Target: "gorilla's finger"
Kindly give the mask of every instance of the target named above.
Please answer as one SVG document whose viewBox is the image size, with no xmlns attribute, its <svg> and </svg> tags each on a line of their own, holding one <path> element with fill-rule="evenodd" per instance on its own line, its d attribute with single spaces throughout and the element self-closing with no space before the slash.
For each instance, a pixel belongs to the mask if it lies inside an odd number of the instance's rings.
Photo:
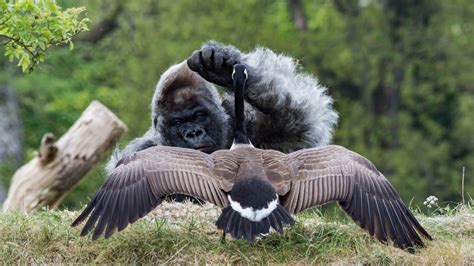
<svg viewBox="0 0 474 266">
<path fill-rule="evenodd" d="M 240 63 L 240 60 L 235 56 L 231 55 L 226 58 L 225 57 L 225 61 L 226 65 L 234 67 L 233 66 L 236 64 Z"/>
<path fill-rule="evenodd" d="M 215 51 L 214 54 L 214 65 L 215 69 L 221 69 L 222 67 L 222 65 L 224 61 L 223 54 L 218 51 Z"/>
<path fill-rule="evenodd" d="M 205 48 L 201 52 L 202 60 L 202 62 L 206 68 L 207 66 L 208 68 L 212 66 L 212 61 L 213 51 L 214 50 Z"/>
<path fill-rule="evenodd" d="M 194 51 L 192 55 L 187 60 L 187 64 L 190 69 L 196 72 L 200 69 L 202 69 L 202 64 L 201 60 L 200 51 L 198 50 L 196 51 Z"/>
<path fill-rule="evenodd" d="M 200 76 L 209 81 L 209 76 L 207 72 L 208 71 L 206 71 L 202 68 L 197 71 Z"/>
</svg>

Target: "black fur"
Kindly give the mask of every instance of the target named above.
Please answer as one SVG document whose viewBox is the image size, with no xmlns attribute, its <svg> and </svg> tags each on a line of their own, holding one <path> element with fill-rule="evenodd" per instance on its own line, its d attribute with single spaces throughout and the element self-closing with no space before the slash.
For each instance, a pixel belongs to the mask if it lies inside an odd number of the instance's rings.
<svg viewBox="0 0 474 266">
<path fill-rule="evenodd" d="M 187 64 L 190 69 L 200 74 L 206 80 L 217 85 L 229 88 L 232 86 L 232 79 L 233 65 L 241 63 L 241 52 L 231 46 L 224 46 L 218 43 L 210 42 L 200 50 L 194 52 L 191 57 L 187 59 Z"/>
<path fill-rule="evenodd" d="M 227 122 L 219 113 L 217 106 L 211 101 L 205 98 L 201 98 L 197 92 L 189 92 L 197 94 L 195 98 L 190 99 L 182 108 L 173 108 L 173 111 L 167 111 L 162 114 L 164 118 L 162 123 L 157 130 L 162 132 L 163 141 L 162 144 L 169 146 L 174 146 L 194 149 L 198 149 L 206 153 L 210 153 L 216 150 L 225 148 L 228 140 L 224 137 L 226 128 L 221 126 Z"/>
</svg>

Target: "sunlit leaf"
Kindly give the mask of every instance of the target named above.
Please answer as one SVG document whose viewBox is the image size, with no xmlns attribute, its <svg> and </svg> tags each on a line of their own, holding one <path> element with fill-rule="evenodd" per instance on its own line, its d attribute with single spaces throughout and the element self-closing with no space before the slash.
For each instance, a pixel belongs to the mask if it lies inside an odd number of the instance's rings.
<svg viewBox="0 0 474 266">
<path fill-rule="evenodd" d="M 5 55 L 11 60 L 16 58 L 20 60 L 17 65 L 21 67 L 23 71 L 31 71 L 37 64 L 43 60 L 48 48 L 52 45 L 58 45 L 64 43 L 68 43 L 71 50 L 74 47 L 71 40 L 71 36 L 80 32 L 87 30 L 86 24 L 88 20 L 84 18 L 80 18 L 81 14 L 85 11 L 85 7 L 67 9 L 63 12 L 54 0 L 18 1 L 7 2 L 6 0 L 0 0 L 0 33 L 8 37 L 13 44 L 5 46 L 6 51 Z M 29 53 L 27 57 L 23 54 Z M 1 18 L 9 18 L 4 20 Z"/>
</svg>

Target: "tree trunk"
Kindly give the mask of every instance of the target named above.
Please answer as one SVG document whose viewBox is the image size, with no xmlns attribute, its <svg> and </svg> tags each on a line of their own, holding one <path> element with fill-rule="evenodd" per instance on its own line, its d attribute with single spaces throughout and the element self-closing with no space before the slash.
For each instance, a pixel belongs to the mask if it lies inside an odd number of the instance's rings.
<svg viewBox="0 0 474 266">
<path fill-rule="evenodd" d="M 3 201 L 6 197 L 6 191 L 3 185 L 1 183 L 0 185 L 0 202 L 4 202 Z"/>
<path fill-rule="evenodd" d="M 18 104 L 18 99 L 14 90 L 6 86 L 0 86 L 0 166 L 8 165 L 8 168 L 15 169 L 19 167 L 23 157 L 22 148 L 22 144 L 21 123 Z M 6 195 L 5 190 L 2 183 L 0 181 L 0 204 L 5 199 Z"/>
<path fill-rule="evenodd" d="M 125 125 L 109 110 L 99 102 L 93 101 L 76 122 L 55 144 L 51 134 L 46 134 L 42 141 L 39 154 L 16 172 L 12 179 L 7 198 L 3 206 L 4 210 L 16 210 L 28 213 L 36 209 L 47 206 L 51 208 L 56 208 L 65 196 L 88 172 L 101 158 L 106 151 L 114 145 L 119 138 L 127 129 Z"/>
<path fill-rule="evenodd" d="M 306 16 L 304 10 L 303 3 L 302 5 L 301 0 L 288 0 L 289 10 L 294 24 L 297 30 L 301 31 L 305 31 L 308 29 Z"/>
</svg>

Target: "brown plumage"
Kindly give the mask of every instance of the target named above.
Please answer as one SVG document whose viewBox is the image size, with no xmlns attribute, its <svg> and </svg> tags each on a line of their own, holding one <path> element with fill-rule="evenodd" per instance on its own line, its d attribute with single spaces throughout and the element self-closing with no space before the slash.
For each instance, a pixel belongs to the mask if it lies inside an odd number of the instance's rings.
<svg viewBox="0 0 474 266">
<path fill-rule="evenodd" d="M 231 192 L 240 165 L 250 161 L 264 169 L 266 179 L 270 182 L 279 196 L 279 202 L 289 213 L 294 214 L 308 208 L 336 201 L 347 214 L 363 228 L 382 242 L 392 240 L 397 247 L 410 248 L 414 246 L 424 246 L 419 234 L 431 240 L 430 236 L 420 225 L 389 182 L 375 167 L 371 162 L 358 154 L 339 146 L 328 146 L 302 150 L 289 154 L 285 154 L 271 150 L 263 150 L 246 146 L 232 150 L 221 150 L 208 155 L 195 150 L 173 147 L 159 146 L 147 149 L 130 156 L 119 165 L 96 194 L 81 215 L 74 221 L 73 226 L 77 225 L 91 215 L 80 235 L 85 235 L 95 227 L 93 238 L 98 238 L 105 230 L 105 237 L 109 237 L 116 230 L 120 231 L 159 205 L 166 195 L 181 193 L 202 199 L 223 208 L 229 205 L 227 194 Z"/>
</svg>

